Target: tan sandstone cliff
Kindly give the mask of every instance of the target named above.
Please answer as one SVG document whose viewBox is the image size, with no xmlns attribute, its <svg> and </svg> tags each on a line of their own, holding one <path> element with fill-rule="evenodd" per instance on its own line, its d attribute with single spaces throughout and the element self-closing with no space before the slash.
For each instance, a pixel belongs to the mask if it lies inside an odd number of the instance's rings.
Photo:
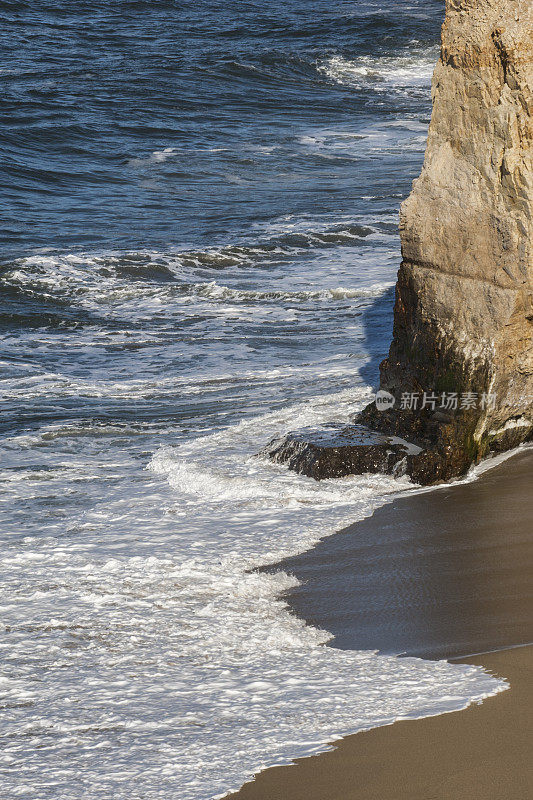
<svg viewBox="0 0 533 800">
<path fill-rule="evenodd" d="M 423 170 L 401 210 L 400 221 L 403 260 L 398 274 L 393 337 L 388 358 L 381 364 L 381 388 L 397 400 L 392 409 L 381 410 L 373 403 L 349 426 L 331 426 L 324 432 L 297 431 L 269 444 L 268 456 L 317 479 L 367 471 L 409 473 L 417 482 L 431 483 L 457 476 L 489 452 L 509 449 L 533 436 L 533 0 L 447 0 L 440 59 L 433 76 L 433 109 Z M 404 399 L 416 395 L 418 408 L 409 408 Z M 390 435 L 398 436 L 417 446 L 409 448 Z"/>
<path fill-rule="evenodd" d="M 400 399 L 403 392 L 476 393 L 476 408 L 447 412 L 413 412 L 396 410 L 384 415 L 368 414 L 378 428 L 429 440 L 437 457 L 430 459 L 437 479 L 457 474 L 490 450 L 503 450 L 529 438 L 533 429 L 533 0 L 447 0 L 441 55 L 433 77 L 433 109 L 423 170 L 401 210 L 400 221 L 403 260 L 398 277 L 393 340 L 388 357 L 381 367 L 381 386 Z"/>
</svg>

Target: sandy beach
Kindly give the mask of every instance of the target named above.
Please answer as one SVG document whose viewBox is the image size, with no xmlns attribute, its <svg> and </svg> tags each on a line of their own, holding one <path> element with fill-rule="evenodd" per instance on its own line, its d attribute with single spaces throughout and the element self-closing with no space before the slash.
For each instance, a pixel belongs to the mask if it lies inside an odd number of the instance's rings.
<svg viewBox="0 0 533 800">
<path fill-rule="evenodd" d="M 341 649 L 376 650 L 388 654 L 403 654 L 433 659 L 462 657 L 533 642 L 533 596 L 530 577 L 533 564 L 533 480 L 533 448 L 526 448 L 482 473 L 476 480 L 405 495 L 378 509 L 373 515 L 319 542 L 313 549 L 273 566 L 296 576 L 301 583 L 285 596 L 292 610 L 309 623 L 330 632 L 335 637 L 330 644 Z"/>
<path fill-rule="evenodd" d="M 333 749 L 317 756 L 297 760 L 292 765 L 267 769 L 230 798 L 237 800 L 454 800 L 524 800 L 533 796 L 533 768 L 531 764 L 533 649 L 533 594 L 531 586 L 533 495 L 531 489 L 532 449 L 526 449 L 481 475 L 476 481 L 403 497 L 377 511 L 372 517 L 320 542 L 315 549 L 282 564 L 303 582 L 287 596 L 290 606 L 309 622 L 335 633 L 333 646 L 352 649 L 376 648 L 382 652 L 446 658 L 479 665 L 508 681 L 510 689 L 465 710 L 424 719 L 404 721 L 352 735 L 334 744 Z M 479 651 L 485 645 L 486 654 L 468 656 Z"/>
</svg>

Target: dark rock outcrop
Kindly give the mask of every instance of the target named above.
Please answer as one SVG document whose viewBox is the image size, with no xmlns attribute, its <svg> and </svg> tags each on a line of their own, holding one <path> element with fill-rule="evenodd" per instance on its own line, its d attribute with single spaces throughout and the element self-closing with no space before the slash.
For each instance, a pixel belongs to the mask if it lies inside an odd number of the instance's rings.
<svg viewBox="0 0 533 800">
<path fill-rule="evenodd" d="M 318 480 L 340 477 L 351 474 L 374 473 L 385 473 L 399 475 L 406 474 L 408 459 L 420 452 L 419 448 L 396 437 L 377 433 L 361 425 L 341 425 L 333 423 L 317 429 L 305 428 L 270 442 L 261 455 L 265 455 L 275 462 L 286 464 L 290 468 L 300 473 Z"/>
</svg>

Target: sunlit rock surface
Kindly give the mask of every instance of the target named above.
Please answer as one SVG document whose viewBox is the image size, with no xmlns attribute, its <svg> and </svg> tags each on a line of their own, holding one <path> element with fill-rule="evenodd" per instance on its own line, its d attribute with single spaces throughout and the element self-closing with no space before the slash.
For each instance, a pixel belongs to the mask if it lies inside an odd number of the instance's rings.
<svg viewBox="0 0 533 800">
<path fill-rule="evenodd" d="M 531 437 L 533 420 L 533 5 L 530 0 L 448 0 L 442 35 L 442 53 L 433 77 L 433 110 L 423 171 L 401 209 L 402 262 L 397 283 L 393 342 L 388 357 L 381 366 L 381 386 L 399 398 L 406 392 L 476 394 L 476 407 L 456 409 L 451 420 L 437 421 L 431 409 L 378 413 L 371 406 L 363 416 L 382 430 L 423 439 L 434 454 L 434 475 L 426 474 L 424 482 L 452 477 L 492 450 L 506 450 Z"/>
</svg>

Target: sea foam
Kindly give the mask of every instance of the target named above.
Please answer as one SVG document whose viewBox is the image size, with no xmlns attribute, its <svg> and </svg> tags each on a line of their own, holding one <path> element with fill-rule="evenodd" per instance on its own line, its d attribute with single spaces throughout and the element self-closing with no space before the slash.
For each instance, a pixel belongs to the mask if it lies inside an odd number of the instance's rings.
<svg viewBox="0 0 533 800">
<path fill-rule="evenodd" d="M 411 53 L 404 55 L 376 57 L 367 55 L 354 59 L 347 59 L 339 55 L 332 56 L 318 64 L 318 70 L 330 79 L 342 84 L 356 88 L 362 88 L 371 85 L 374 91 L 379 91 L 381 83 L 384 91 L 404 92 L 415 87 L 428 87 L 438 56 L 438 48 L 433 47 L 418 53 Z"/>
<path fill-rule="evenodd" d="M 453 711 L 506 687 L 477 667 L 336 650 L 325 646 L 330 634 L 310 626 L 288 612 L 279 594 L 295 584 L 290 575 L 257 573 L 254 568 L 308 548 L 320 537 L 366 515 L 405 486 L 383 476 L 365 476 L 317 483 L 254 456 L 267 438 L 289 427 L 346 419 L 369 398 L 369 390 L 352 388 L 256 416 L 217 432 L 161 447 L 151 459 L 145 481 L 139 482 L 134 463 L 105 461 L 106 438 L 119 436 L 117 428 L 80 438 L 80 428 L 43 431 L 32 441 L 13 438 L 6 445 L 23 460 L 25 448 L 53 448 L 59 457 L 31 483 L 31 471 L 6 489 L 24 498 L 61 490 L 69 473 L 87 492 L 98 478 L 107 485 L 105 510 L 97 505 L 68 525 L 75 543 L 67 547 L 43 518 L 40 538 L 2 556 L 0 568 L 5 577 L 1 616 L 11 631 L 6 661 L 18 664 L 17 675 L 1 688 L 9 706 L 2 759 L 24 765 L 16 774 L 18 796 L 35 797 L 40 785 L 52 786 L 65 798 L 129 796 L 135 800 L 179 796 L 181 800 L 200 800 L 236 789 L 260 769 L 324 750 L 338 737 L 396 720 Z M 136 502 L 128 504 L 126 478 L 131 472 Z M 4 791 L 16 790 L 7 778 Z"/>
<path fill-rule="evenodd" d="M 364 326 L 372 326 L 373 345 L 389 335 L 390 291 L 399 253 L 392 214 L 357 219 L 285 215 L 256 226 L 250 242 L 164 252 L 37 254 L 17 261 L 2 277 L 9 292 L 45 312 L 22 335 L 5 338 L 4 398 L 18 417 L 41 420 L 20 432 L 17 425 L 1 444 L 5 547 L 0 560 L 2 622 L 7 632 L 0 645 L 7 679 L 0 685 L 6 714 L 1 759 L 18 768 L 3 776 L 3 794 L 34 798 L 51 792 L 64 800 L 84 797 L 201 800 L 236 788 L 264 767 L 323 750 L 337 737 L 402 718 L 452 711 L 506 687 L 477 667 L 337 650 L 327 646 L 330 636 L 289 613 L 281 595 L 296 582 L 289 574 L 254 571 L 312 546 L 319 539 L 368 514 L 398 493 L 414 487 L 381 475 L 316 482 L 256 457 L 268 440 L 295 428 L 347 421 L 373 396 L 366 379 L 370 360 Z M 68 348 L 57 334 L 67 324 Z"/>
</svg>

